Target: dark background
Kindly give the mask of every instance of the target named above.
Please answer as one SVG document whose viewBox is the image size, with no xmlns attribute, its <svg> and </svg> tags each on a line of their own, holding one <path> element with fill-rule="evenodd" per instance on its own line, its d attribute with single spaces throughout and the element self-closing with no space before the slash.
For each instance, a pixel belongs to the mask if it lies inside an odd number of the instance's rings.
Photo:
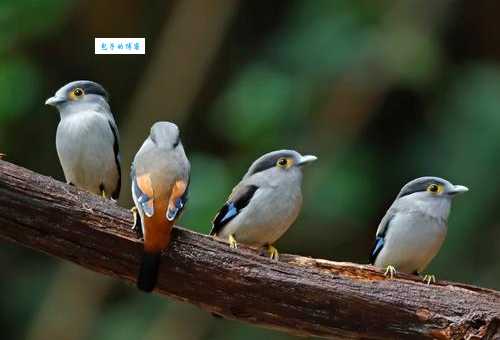
<svg viewBox="0 0 500 340">
<path fill-rule="evenodd" d="M 124 170 L 127 174 L 131 158 L 146 137 L 153 121 L 172 120 L 181 127 L 184 145 L 192 162 L 191 200 L 180 224 L 207 234 L 212 217 L 252 161 L 263 153 L 283 147 L 319 156 L 319 161 L 305 169 L 302 215 L 277 246 L 283 252 L 366 264 L 378 222 L 403 184 L 416 177 L 433 174 L 470 187 L 470 192 L 456 199 L 450 216 L 447 240 L 428 270 L 439 278 L 500 289 L 499 187 L 500 140 L 500 3 L 491 1 L 360 1 L 338 0 L 298 1 L 132 1 L 3 0 L 0 4 L 0 152 L 7 153 L 7 160 L 63 181 L 55 147 L 55 132 L 59 117 L 55 109 L 42 105 L 62 85 L 76 79 L 91 79 L 104 85 L 111 94 L 111 107 L 118 116 Z M 7 242 L 0 241 L 0 328 L 3 339 L 118 339 L 253 339 L 259 336 L 282 340 L 290 336 L 229 321 L 216 320 L 194 307 L 169 301 L 158 295 L 145 295 L 126 285 Z M 146 37 L 146 56 L 94 56 L 95 37 Z M 120 205 L 130 207 L 129 179 L 125 177 Z"/>
</svg>

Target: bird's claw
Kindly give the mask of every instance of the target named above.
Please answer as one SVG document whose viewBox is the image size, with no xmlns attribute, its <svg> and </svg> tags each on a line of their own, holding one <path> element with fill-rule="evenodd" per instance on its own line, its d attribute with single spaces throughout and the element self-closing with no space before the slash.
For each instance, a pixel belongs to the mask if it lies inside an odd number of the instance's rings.
<svg viewBox="0 0 500 340">
<path fill-rule="evenodd" d="M 270 258 L 270 259 L 278 261 L 279 259 L 279 253 L 277 249 L 273 246 L 271 245 L 267 245 L 266 248 L 267 248 L 267 252 Z"/>
<path fill-rule="evenodd" d="M 423 281 L 428 285 L 430 285 L 432 283 L 436 283 L 436 279 L 435 275 L 427 274 L 425 276 L 424 274 Z"/>
<path fill-rule="evenodd" d="M 238 248 L 238 244 L 235 238 L 234 239 L 234 235 L 230 234 L 228 238 L 228 243 L 229 241 L 230 248 L 236 249 Z"/>
<path fill-rule="evenodd" d="M 388 267 L 387 265 L 385 272 L 384 271 L 384 276 L 389 277 L 391 279 L 393 279 L 397 272 L 395 267 L 391 265 L 389 265 Z"/>
<path fill-rule="evenodd" d="M 104 199 L 108 199 L 107 198 L 106 194 L 104 190 L 101 191 L 101 195 Z"/>
</svg>

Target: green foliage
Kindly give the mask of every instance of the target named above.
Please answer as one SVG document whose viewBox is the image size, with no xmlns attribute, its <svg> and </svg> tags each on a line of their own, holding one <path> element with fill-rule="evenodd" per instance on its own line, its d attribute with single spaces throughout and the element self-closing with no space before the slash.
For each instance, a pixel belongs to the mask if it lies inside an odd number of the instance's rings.
<svg viewBox="0 0 500 340">
<path fill-rule="evenodd" d="M 447 240 L 429 270 L 439 278 L 473 283 L 498 289 L 500 280 L 497 203 L 499 199 L 500 69 L 494 41 L 456 30 L 452 20 L 458 20 L 454 9 L 436 1 L 422 6 L 418 2 L 319 0 L 286 2 L 266 31 L 249 37 L 240 29 L 251 20 L 257 22 L 277 8 L 275 2 L 268 2 L 269 12 L 239 16 L 228 41 L 242 49 L 241 57 L 222 48 L 218 57 L 236 68 L 226 67 L 225 63 L 214 63 L 213 75 L 236 69 L 215 88 L 210 78 L 205 79 L 205 91 L 216 95 L 201 96 L 195 106 L 203 107 L 203 113 L 190 112 L 185 118 L 184 125 L 204 131 L 190 140 L 192 173 L 188 206 L 179 223 L 204 234 L 210 230 L 212 219 L 254 158 L 274 149 L 291 148 L 317 155 L 319 160 L 304 169 L 304 205 L 299 219 L 279 244 L 279 251 L 347 260 L 366 259 L 377 224 L 403 184 L 416 176 L 438 175 L 469 187 L 470 192 L 454 201 Z M 45 95 L 54 91 L 53 83 L 64 83 L 71 76 L 105 76 L 121 121 L 126 122 L 130 113 L 128 106 L 140 89 L 141 82 L 123 86 L 123 73 L 130 79 L 143 79 L 144 65 L 151 65 L 149 56 L 126 70 L 121 63 L 79 54 L 76 58 L 62 58 L 43 47 L 48 41 L 69 55 L 74 46 L 85 46 L 97 32 L 74 34 L 69 42 L 65 33 L 75 27 L 105 27 L 114 10 L 111 5 L 102 16 L 85 14 L 68 11 L 74 2 L 59 0 L 2 0 L 0 4 L 0 147 L 13 151 L 12 157 L 20 164 L 37 164 L 53 176 L 60 174 L 53 143 L 45 138 L 55 130 L 55 120 L 40 116 Z M 178 324 L 165 330 L 165 339 L 177 339 L 178 330 L 199 327 L 199 339 L 286 339 L 288 335 L 223 320 L 202 319 L 204 314 L 196 309 L 177 309 L 176 305 L 156 295 L 147 296 L 124 287 L 112 290 L 91 327 L 89 339 L 149 339 L 150 330 L 163 320 L 175 320 Z M 2 287 L 8 294 L 1 299 L 1 313 L 7 315 L 11 325 L 2 325 L 21 338 L 29 327 L 53 278 L 52 267 L 37 264 L 38 254 L 2 246 L 0 254 L 7 262 L 25 258 L 27 268 Z M 152 13 L 123 3 L 123 22 L 151 33 L 147 40 L 160 44 L 159 32 L 150 28 L 170 24 L 170 16 L 149 17 Z M 481 42 L 479 51 L 467 50 L 476 40 Z M 137 13 L 147 13 L 140 21 L 136 20 Z M 453 39 L 447 38 L 447 30 L 454 32 Z M 115 88 L 125 90 L 113 96 Z M 36 154 L 36 160 L 25 158 Z"/>
<path fill-rule="evenodd" d="M 0 124 L 5 120 L 13 119 L 16 115 L 25 114 L 31 109 L 33 104 L 40 96 L 40 92 L 41 76 L 38 70 L 29 62 L 18 59 L 16 60 L 10 59 L 2 60 L 0 57 Z"/>
<path fill-rule="evenodd" d="M 224 203 L 231 188 L 232 183 L 229 180 L 228 174 L 222 161 L 206 155 L 194 153 L 190 155 L 191 167 L 191 180 L 189 190 L 188 207 L 188 211 L 196 211 L 196 213 L 184 213 L 179 224 L 188 226 L 195 231 L 203 233 L 209 233 L 211 226 L 211 221 L 215 215 L 215 213 Z"/>
<path fill-rule="evenodd" d="M 71 2 L 66 0 L 46 0 L 42 1 L 34 0 L 2 0 L 0 3 L 0 56 L 8 49 L 12 47 L 21 40 L 39 38 L 58 26 Z"/>
</svg>

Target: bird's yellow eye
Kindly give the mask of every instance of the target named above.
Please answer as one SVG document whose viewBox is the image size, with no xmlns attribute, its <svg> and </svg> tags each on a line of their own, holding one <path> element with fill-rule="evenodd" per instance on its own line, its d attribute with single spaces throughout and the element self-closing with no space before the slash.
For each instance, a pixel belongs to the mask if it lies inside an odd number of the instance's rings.
<svg viewBox="0 0 500 340">
<path fill-rule="evenodd" d="M 83 89 L 79 88 L 75 88 L 77 89 L 74 89 L 72 93 L 74 97 L 81 97 L 84 93 Z"/>
<path fill-rule="evenodd" d="M 435 184 L 431 184 L 427 187 L 427 191 L 433 193 L 441 193 L 443 191 L 443 187 L 441 185 Z"/>
<path fill-rule="evenodd" d="M 285 168 L 288 166 L 288 159 L 283 157 L 281 158 L 279 158 L 276 164 L 280 167 Z"/>
</svg>

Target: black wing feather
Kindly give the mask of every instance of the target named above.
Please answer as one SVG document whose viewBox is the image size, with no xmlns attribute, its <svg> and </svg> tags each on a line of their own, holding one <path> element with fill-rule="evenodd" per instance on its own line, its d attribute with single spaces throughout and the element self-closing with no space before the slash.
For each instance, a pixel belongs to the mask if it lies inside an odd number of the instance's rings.
<svg viewBox="0 0 500 340">
<path fill-rule="evenodd" d="M 374 264 L 378 255 L 381 251 L 382 250 L 385 243 L 385 237 L 389 228 L 392 217 L 388 218 L 384 226 L 381 230 L 381 232 L 376 235 L 376 239 L 374 245 L 370 254 L 369 262 L 370 264 Z"/>
<path fill-rule="evenodd" d="M 119 197 L 121 189 L 121 159 L 119 149 L 119 141 L 118 134 L 113 124 L 108 119 L 108 123 L 110 127 L 114 137 L 113 148 L 118 175 L 118 179 L 117 182 L 116 187 L 111 196 L 113 199 L 117 200 Z"/>
<path fill-rule="evenodd" d="M 242 209 L 246 207 L 255 193 L 259 187 L 254 185 L 249 185 L 251 186 L 246 187 L 244 192 L 236 198 L 232 200 L 227 201 L 225 205 L 220 209 L 218 213 L 215 217 L 213 221 L 212 231 L 211 229 L 210 235 L 215 235 L 219 233 L 225 225 L 237 216 Z"/>
</svg>

